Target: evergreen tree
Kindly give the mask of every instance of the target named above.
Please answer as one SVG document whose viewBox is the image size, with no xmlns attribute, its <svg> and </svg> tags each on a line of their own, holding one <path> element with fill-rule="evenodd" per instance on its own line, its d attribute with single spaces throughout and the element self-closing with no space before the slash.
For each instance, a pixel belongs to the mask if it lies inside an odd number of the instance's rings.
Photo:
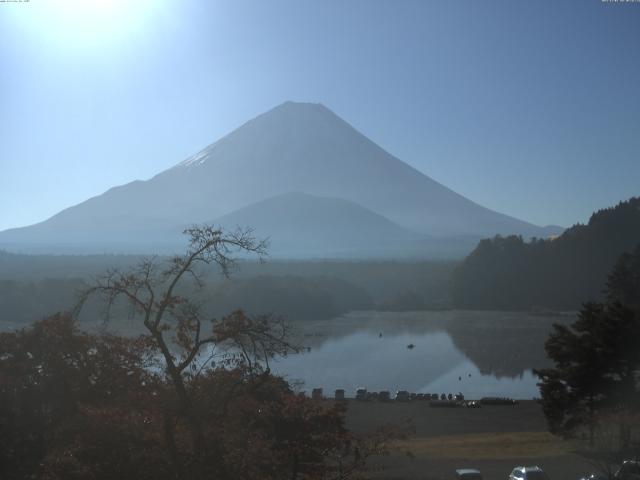
<svg viewBox="0 0 640 480">
<path fill-rule="evenodd" d="M 598 416 L 606 412 L 625 410 L 640 410 L 640 349 L 638 344 L 640 340 L 640 292 L 638 278 L 640 271 L 640 247 L 634 253 L 623 255 L 610 275 L 604 303 L 587 302 L 580 312 L 577 321 L 570 326 L 556 325 L 545 346 L 548 355 L 555 363 L 555 367 L 536 371 L 541 380 L 540 386 L 543 408 L 551 432 L 565 436 L 572 436 L 582 427 L 587 427 L 592 441 Z"/>
</svg>

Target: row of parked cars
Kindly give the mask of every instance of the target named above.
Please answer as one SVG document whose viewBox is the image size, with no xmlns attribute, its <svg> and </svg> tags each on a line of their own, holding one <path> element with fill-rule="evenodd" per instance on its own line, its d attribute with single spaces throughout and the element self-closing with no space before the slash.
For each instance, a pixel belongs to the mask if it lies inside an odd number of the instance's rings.
<svg viewBox="0 0 640 480">
<path fill-rule="evenodd" d="M 549 480 L 547 474 L 538 466 L 519 466 L 514 468 L 509 475 L 508 480 Z M 640 480 L 640 461 L 636 460 L 625 460 L 613 476 L 613 480 Z M 465 468 L 456 470 L 455 477 L 458 480 L 483 480 L 481 472 L 476 469 Z M 597 474 L 592 474 L 579 479 L 582 480 L 610 480 L 612 478 Z"/>
<path fill-rule="evenodd" d="M 385 390 L 378 392 L 369 392 L 364 388 L 360 388 L 356 390 L 356 400 L 364 401 L 369 400 L 388 401 L 393 400 L 401 402 L 418 401 L 426 401 L 442 399 L 457 400 L 462 400 L 465 398 L 461 393 L 454 396 L 453 394 L 448 394 L 448 396 L 444 393 L 440 395 L 436 394 L 422 393 L 411 393 L 405 390 L 398 390 L 392 399 L 391 393 Z"/>
<path fill-rule="evenodd" d="M 476 408 L 482 405 L 516 405 L 518 402 L 512 399 L 504 397 L 484 397 L 479 401 L 465 401 L 465 396 L 461 393 L 456 394 L 418 393 L 411 393 L 405 390 L 399 390 L 392 396 L 391 392 L 386 390 L 369 392 L 366 388 L 358 388 L 356 391 L 355 399 L 359 401 L 374 401 L 389 402 L 394 400 L 398 402 L 425 401 L 429 401 L 432 406 L 460 406 Z M 312 399 L 321 400 L 325 398 L 321 387 L 312 389 Z M 342 401 L 346 399 L 346 393 L 344 389 L 336 389 L 334 396 L 335 400 Z"/>
<path fill-rule="evenodd" d="M 405 390 L 398 390 L 393 397 L 391 393 L 392 392 L 384 390 L 379 392 L 370 392 L 365 388 L 357 388 L 355 399 L 361 401 L 369 401 L 373 400 L 382 401 L 389 401 L 394 400 L 399 402 L 422 401 L 442 400 L 443 401 L 463 401 L 465 396 L 461 393 L 455 394 L 448 394 L 412 393 Z M 344 399 L 344 390 L 336 390 L 335 399 Z"/>
</svg>

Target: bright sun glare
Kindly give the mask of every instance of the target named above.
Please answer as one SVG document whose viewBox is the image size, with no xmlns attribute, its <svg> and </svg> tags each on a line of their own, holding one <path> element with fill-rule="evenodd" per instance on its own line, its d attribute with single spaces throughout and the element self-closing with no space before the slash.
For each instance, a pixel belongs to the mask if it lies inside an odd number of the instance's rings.
<svg viewBox="0 0 640 480">
<path fill-rule="evenodd" d="M 49 0 L 47 1 L 30 2 L 28 9 L 24 9 L 21 13 L 25 20 L 50 42 L 67 47 L 81 48 L 112 44 L 140 31 L 148 19 L 149 13 L 159 2 L 145 0 Z"/>
</svg>

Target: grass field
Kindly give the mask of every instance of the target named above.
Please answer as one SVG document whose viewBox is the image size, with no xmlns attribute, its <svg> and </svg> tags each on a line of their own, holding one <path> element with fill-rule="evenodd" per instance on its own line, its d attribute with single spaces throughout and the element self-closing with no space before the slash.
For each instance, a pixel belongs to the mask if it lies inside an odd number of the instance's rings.
<svg viewBox="0 0 640 480">
<path fill-rule="evenodd" d="M 453 479 L 456 468 L 478 468 L 483 472 L 485 480 L 506 480 L 513 467 L 520 465 L 538 465 L 544 469 L 552 480 L 576 480 L 592 469 L 586 460 L 574 453 L 576 445 L 553 436 L 547 432 L 546 423 L 539 404 L 528 400 L 515 406 L 485 406 L 479 409 L 449 408 L 430 408 L 427 402 L 399 403 L 357 402 L 350 400 L 347 415 L 347 422 L 350 428 L 358 432 L 368 432 L 383 424 L 405 425 L 410 423 L 414 432 L 405 439 L 396 441 L 391 455 L 374 460 L 370 474 L 377 479 L 421 479 L 436 480 Z"/>
<path fill-rule="evenodd" d="M 410 452 L 412 455 L 439 458 L 460 458 L 478 460 L 487 459 L 519 459 L 561 456 L 573 453 L 574 447 L 571 443 L 561 440 L 546 432 L 512 432 L 506 433 L 493 432 L 481 434 L 466 434 L 429 437 L 415 437 L 397 442 L 395 447 L 400 451 Z"/>
</svg>

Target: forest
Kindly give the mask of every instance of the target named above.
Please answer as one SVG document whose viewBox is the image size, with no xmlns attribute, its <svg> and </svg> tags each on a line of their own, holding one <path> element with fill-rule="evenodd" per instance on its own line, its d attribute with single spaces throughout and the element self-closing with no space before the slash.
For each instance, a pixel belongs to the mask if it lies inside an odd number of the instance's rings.
<svg viewBox="0 0 640 480">
<path fill-rule="evenodd" d="M 640 198 L 634 197 L 613 207 L 600 210 L 593 214 L 586 225 L 578 224 L 568 229 L 559 237 L 526 241 L 520 236 L 499 236 L 481 241 L 476 248 L 453 272 L 452 295 L 454 305 L 458 308 L 469 309 L 503 309 L 522 310 L 539 309 L 578 310 L 584 301 L 602 299 L 607 276 L 620 255 L 635 249 L 640 242 Z"/>
<path fill-rule="evenodd" d="M 228 278 L 209 272 L 203 289 L 198 292 L 182 292 L 198 295 L 209 308 L 212 315 L 222 315 L 239 308 L 255 314 L 268 312 L 285 316 L 291 321 L 326 319 L 354 310 L 378 310 L 397 311 L 447 307 L 450 303 L 450 278 L 455 262 L 331 261 L 279 261 L 267 259 L 264 263 L 240 259 L 232 276 Z M 46 317 L 52 312 L 68 310 L 77 302 L 78 293 L 87 286 L 89 280 L 109 268 L 125 269 L 140 261 L 143 257 L 123 255 L 21 255 L 0 251 L 0 307 L 2 328 L 8 329 L 27 324 Z M 89 305 L 83 319 L 91 322 L 100 315 L 99 305 Z"/>
</svg>

